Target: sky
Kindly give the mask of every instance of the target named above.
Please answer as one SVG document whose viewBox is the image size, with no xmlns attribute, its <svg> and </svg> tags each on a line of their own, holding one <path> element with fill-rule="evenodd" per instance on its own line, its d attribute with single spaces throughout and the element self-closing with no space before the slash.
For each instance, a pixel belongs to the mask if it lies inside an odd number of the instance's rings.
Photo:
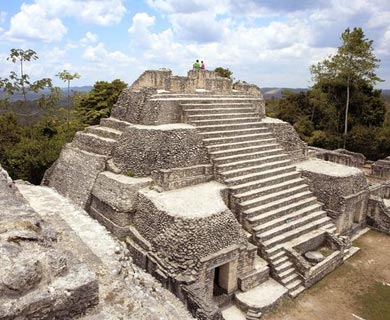
<svg viewBox="0 0 390 320">
<path fill-rule="evenodd" d="M 229 68 L 233 73 L 234 80 L 244 80 L 262 87 L 277 87 L 304 88 L 312 85 L 309 67 L 336 52 L 341 43 L 340 36 L 346 28 L 361 27 L 367 38 L 374 41 L 375 54 L 381 61 L 377 73 L 385 82 L 377 83 L 376 88 L 390 89 L 390 0 L 235 0 L 36 0 L 0 0 L 0 77 L 5 77 L 17 67 L 5 59 L 12 48 L 31 49 L 37 52 L 39 60 L 25 64 L 26 72 L 34 79 L 48 77 L 54 80 L 55 85 L 63 86 L 63 82 L 54 75 L 63 70 L 80 73 L 81 78 L 72 82 L 73 86 L 93 85 L 96 81 L 120 79 L 130 84 L 145 70 L 168 68 L 176 75 L 185 75 L 196 59 L 205 60 L 206 68 L 212 70 L 217 67 Z"/>
</svg>

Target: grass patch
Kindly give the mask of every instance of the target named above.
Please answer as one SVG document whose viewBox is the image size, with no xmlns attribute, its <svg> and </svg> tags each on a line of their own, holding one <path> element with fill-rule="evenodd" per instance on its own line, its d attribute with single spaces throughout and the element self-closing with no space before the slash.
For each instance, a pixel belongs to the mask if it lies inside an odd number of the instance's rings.
<svg viewBox="0 0 390 320">
<path fill-rule="evenodd" d="M 390 319 L 390 286 L 384 284 L 380 282 L 376 282 L 367 292 L 357 297 L 357 299 L 361 309 L 361 316 L 366 319 L 373 320 L 381 320 Z"/>
</svg>

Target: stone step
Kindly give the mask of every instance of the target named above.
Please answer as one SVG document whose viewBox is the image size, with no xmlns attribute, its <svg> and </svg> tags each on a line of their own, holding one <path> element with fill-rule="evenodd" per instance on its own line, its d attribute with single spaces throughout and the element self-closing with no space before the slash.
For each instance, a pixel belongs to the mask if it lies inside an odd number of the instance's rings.
<svg viewBox="0 0 390 320">
<path fill-rule="evenodd" d="M 238 117 L 234 118 L 214 119 L 191 120 L 188 119 L 189 124 L 193 125 L 197 127 L 212 126 L 217 126 L 221 125 L 230 126 L 235 126 L 236 124 L 249 123 L 259 123 L 262 121 L 261 120 L 258 116 L 254 115 L 255 116 Z"/>
<path fill-rule="evenodd" d="M 225 156 L 221 156 L 213 158 L 213 163 L 219 167 L 222 165 L 227 164 L 237 163 L 237 162 L 255 159 L 263 159 L 267 158 L 271 156 L 278 156 L 282 155 L 287 156 L 287 155 L 283 153 L 284 150 L 280 148 L 273 148 L 275 149 L 270 149 L 245 153 L 244 152 L 237 154 Z"/>
<path fill-rule="evenodd" d="M 101 126 L 103 126 L 115 129 L 120 131 L 124 131 L 127 128 L 132 125 L 131 123 L 113 118 L 114 117 L 109 117 L 111 118 L 101 118 L 100 123 Z"/>
<path fill-rule="evenodd" d="M 280 252 L 280 254 L 277 258 L 273 258 L 269 259 L 271 263 L 271 265 L 275 268 L 276 268 L 281 265 L 288 261 L 289 261 L 289 259 L 287 255 L 283 254 L 283 252 Z"/>
<path fill-rule="evenodd" d="M 268 260 L 272 262 L 273 263 L 278 259 L 284 258 L 283 257 L 288 259 L 288 257 L 285 251 L 281 250 L 277 252 L 272 255 L 270 255 L 268 256 Z"/>
<path fill-rule="evenodd" d="M 246 216 L 249 217 L 260 214 L 264 214 L 270 211 L 276 210 L 276 209 L 284 207 L 290 204 L 296 203 L 305 199 L 312 197 L 312 193 L 309 191 L 305 191 L 286 197 L 284 197 L 278 200 L 268 203 L 250 208 L 243 211 Z"/>
<path fill-rule="evenodd" d="M 326 214 L 326 212 L 322 211 L 316 211 L 300 218 L 289 222 L 282 225 L 275 226 L 275 228 L 265 231 L 261 233 L 256 233 L 256 237 L 261 241 L 266 241 L 275 237 L 279 235 L 287 233 L 287 232 L 301 227 L 314 222 L 327 218 L 326 220 L 330 219 Z"/>
<path fill-rule="evenodd" d="M 294 289 L 289 291 L 289 295 L 293 298 L 294 298 L 304 291 L 305 289 L 306 288 L 302 285 L 298 285 L 300 286 L 296 286 L 298 287 Z"/>
<path fill-rule="evenodd" d="M 235 193 L 244 192 L 249 190 L 258 188 L 263 186 L 267 183 L 268 179 L 275 175 L 280 175 L 284 173 L 295 171 L 296 173 L 294 166 L 289 166 L 287 160 L 285 160 L 287 162 L 282 163 L 283 160 L 267 163 L 263 163 L 262 168 L 263 169 L 259 169 L 260 165 L 256 166 L 248 167 L 247 173 L 241 175 L 236 172 L 231 173 L 230 176 L 233 175 L 232 178 L 225 179 L 225 184 L 229 186 L 233 194 Z M 239 185 L 243 186 L 239 190 L 233 187 Z M 222 173 L 221 175 L 223 178 L 224 176 Z M 297 176 L 300 174 L 297 172 Z M 250 185 L 248 186 L 248 182 Z"/>
<path fill-rule="evenodd" d="M 316 204 L 320 207 L 316 197 L 309 197 L 298 201 L 294 201 L 294 202 L 278 208 L 274 210 L 271 210 L 267 212 L 261 212 L 253 213 L 253 215 L 246 218 L 249 223 L 253 228 L 257 226 L 284 216 L 297 210 L 303 209 Z"/>
<path fill-rule="evenodd" d="M 277 139 L 272 138 L 268 138 L 266 139 L 244 140 L 242 141 L 226 143 L 214 144 L 206 146 L 209 152 L 210 153 L 220 151 L 227 151 L 232 149 L 249 147 L 253 146 L 270 145 L 277 145 L 276 140 Z"/>
<path fill-rule="evenodd" d="M 264 130 L 254 129 L 249 129 L 245 130 L 236 131 L 236 129 L 233 134 L 229 136 L 224 131 L 224 135 L 215 135 L 207 133 L 200 133 L 203 138 L 203 140 L 208 147 L 216 145 L 221 145 L 225 146 L 234 143 L 238 143 L 243 142 L 248 143 L 251 141 L 270 141 L 274 140 L 273 136 L 269 132 Z M 211 137 L 207 137 L 208 134 Z"/>
<path fill-rule="evenodd" d="M 281 280 L 284 286 L 290 291 L 290 290 L 294 290 L 297 287 L 302 284 L 302 281 L 297 273 L 296 272 L 285 278 Z"/>
<path fill-rule="evenodd" d="M 298 210 L 294 210 L 291 212 L 287 214 L 280 216 L 281 217 L 271 219 L 267 222 L 263 222 L 258 224 L 257 226 L 253 227 L 253 231 L 257 233 L 260 233 L 265 232 L 274 228 L 280 225 L 282 225 L 286 224 L 286 221 L 292 221 L 300 218 L 306 215 L 308 215 L 316 211 L 320 211 L 326 214 L 326 212 L 321 210 L 321 204 L 319 203 L 315 203 L 315 204 L 308 206 L 306 206 Z"/>
<path fill-rule="evenodd" d="M 293 266 L 292 262 L 291 262 L 288 260 L 283 263 L 278 265 L 278 266 L 273 265 L 273 269 L 280 275 L 283 273 L 286 273 L 287 271 L 292 269 L 294 272 L 295 268 Z"/>
<path fill-rule="evenodd" d="M 284 269 L 279 271 L 275 268 L 272 269 L 276 272 L 276 273 L 279 279 L 282 280 L 288 278 L 291 280 L 291 276 L 294 274 L 297 275 L 296 272 L 296 270 L 292 263 L 290 261 L 290 264 Z"/>
<path fill-rule="evenodd" d="M 293 229 L 285 233 L 272 238 L 266 241 L 262 242 L 262 244 L 265 248 L 269 248 L 279 244 L 287 242 L 304 234 L 306 234 L 313 230 L 321 228 L 328 224 L 332 223 L 330 218 L 329 217 L 325 217 L 314 221 L 295 229 Z"/>
<path fill-rule="evenodd" d="M 159 92 L 150 96 L 154 99 L 163 98 L 193 98 L 200 98 L 204 97 L 213 98 L 226 98 L 237 97 L 244 98 L 249 96 L 246 94 L 241 93 L 235 94 L 213 94 L 209 92 L 204 92 L 184 93 L 172 93 L 169 91 L 162 91 L 164 92 Z"/>
<path fill-rule="evenodd" d="M 286 253 L 284 250 L 285 247 L 294 247 L 296 244 L 301 243 L 308 242 L 324 233 L 330 229 L 327 228 L 330 228 L 335 225 L 332 223 L 329 225 L 325 225 L 323 228 L 314 230 L 308 233 L 303 234 L 292 240 L 284 243 L 279 244 L 273 247 L 267 248 L 263 251 L 268 260 L 273 260 L 281 256 L 286 255 Z"/>
<path fill-rule="evenodd" d="M 257 98 L 239 97 L 210 97 L 198 98 L 194 97 L 192 98 L 184 99 L 180 102 L 180 106 L 185 110 L 190 110 L 188 109 L 195 108 L 199 109 L 201 108 L 208 109 L 219 108 L 242 107 L 254 107 L 254 104 L 262 100 Z M 157 100 L 167 100 L 165 99 L 150 99 L 150 101 Z M 177 101 L 179 99 L 166 99 L 170 101 L 175 100 Z"/>
<path fill-rule="evenodd" d="M 253 145 L 242 147 L 238 147 L 225 150 L 209 151 L 209 154 L 211 158 L 225 157 L 227 156 L 238 155 L 244 153 L 260 151 L 275 149 L 276 149 L 280 146 L 279 145 L 275 143 L 270 143 L 272 144 L 267 144 Z"/>
<path fill-rule="evenodd" d="M 308 191 L 309 189 L 308 185 L 304 184 L 301 184 L 287 189 L 261 196 L 249 200 L 243 201 L 239 203 L 239 207 L 243 209 L 244 210 L 254 207 L 267 204 L 271 202 L 277 201 L 287 197 L 290 197 L 298 193 L 298 194 L 305 191 Z"/>
<path fill-rule="evenodd" d="M 268 131 L 269 130 L 264 124 L 260 122 L 262 120 L 258 119 L 254 119 L 257 121 L 253 122 L 241 122 L 229 124 L 221 124 L 201 125 L 197 125 L 196 127 L 198 131 L 208 133 L 224 131 L 228 131 L 245 129 L 254 128 L 266 130 Z"/>
<path fill-rule="evenodd" d="M 238 199 L 240 201 L 245 201 L 253 199 L 258 197 L 276 192 L 290 188 L 292 188 L 301 184 L 304 183 L 304 179 L 300 178 L 284 181 L 280 183 L 268 185 L 262 188 L 260 188 L 237 194 L 233 196 Z"/>
<path fill-rule="evenodd" d="M 254 117 L 258 118 L 260 116 L 252 110 L 248 108 L 236 109 L 228 109 L 229 112 L 225 109 L 220 108 L 218 113 L 211 113 L 216 109 L 208 110 L 208 113 L 203 112 L 203 109 L 197 112 L 193 112 L 200 109 L 196 109 L 185 111 L 185 115 L 188 121 L 204 120 L 209 120 L 226 119 L 248 117 L 254 118 Z"/>
<path fill-rule="evenodd" d="M 102 137 L 97 135 L 85 132 L 76 132 L 75 136 L 72 142 L 72 146 L 82 150 L 98 154 L 105 155 L 111 155 L 112 150 L 117 142 L 116 140 Z"/>
<path fill-rule="evenodd" d="M 217 171 L 222 173 L 223 172 L 243 168 L 251 167 L 260 165 L 266 163 L 270 161 L 274 162 L 278 161 L 287 160 L 287 154 L 282 153 L 278 153 L 260 158 L 257 158 L 226 163 L 221 164 L 217 164 Z M 295 166 L 287 166 L 279 168 L 279 167 L 265 171 L 246 174 L 228 179 L 225 182 L 229 184 L 236 184 L 237 181 L 245 180 L 245 178 L 249 177 L 253 178 L 256 173 L 258 175 L 258 179 L 265 178 L 269 176 L 269 174 L 276 174 L 279 169 L 281 173 L 283 171 L 285 172 L 289 170 L 288 168 L 295 171 Z M 248 181 L 253 181 L 253 179 L 249 179 Z M 272 173 L 268 171 L 273 170 Z"/>
<path fill-rule="evenodd" d="M 122 131 L 108 127 L 104 126 L 97 125 L 99 126 L 91 126 L 87 128 L 87 132 L 90 133 L 97 135 L 102 137 L 109 138 L 116 140 L 122 135 Z"/>
<path fill-rule="evenodd" d="M 251 191 L 257 189 L 262 188 L 266 186 L 279 183 L 290 180 L 295 179 L 300 177 L 300 173 L 295 170 L 295 167 L 292 167 L 290 171 L 279 173 L 274 172 L 270 177 L 260 180 L 256 180 L 233 185 L 229 186 L 230 191 L 234 194 L 239 194 Z"/>
<path fill-rule="evenodd" d="M 234 139 L 229 140 L 229 142 L 235 142 L 240 141 L 242 135 L 255 134 L 262 134 L 261 138 L 270 138 L 274 137 L 272 135 L 267 128 L 261 127 L 244 127 L 240 129 L 224 130 L 222 130 L 205 132 L 201 132 L 201 130 L 199 133 L 203 139 L 215 138 L 224 137 L 229 137 Z M 197 129 L 200 127 L 196 127 Z M 207 143 L 207 139 L 205 142 Z"/>
</svg>

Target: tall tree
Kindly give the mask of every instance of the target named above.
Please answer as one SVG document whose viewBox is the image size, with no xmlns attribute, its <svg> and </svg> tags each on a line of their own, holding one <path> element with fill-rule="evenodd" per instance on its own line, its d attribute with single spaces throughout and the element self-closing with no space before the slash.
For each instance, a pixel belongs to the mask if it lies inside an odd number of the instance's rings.
<svg viewBox="0 0 390 320">
<path fill-rule="evenodd" d="M 23 96 L 23 106 L 26 108 L 28 104 L 27 97 L 27 92 L 37 92 L 46 87 L 52 87 L 52 83 L 51 79 L 47 78 L 43 78 L 32 82 L 29 75 L 25 73 L 24 67 L 26 62 L 34 61 L 39 59 L 36 52 L 34 50 L 30 49 L 25 50 L 21 49 L 11 49 L 10 54 L 7 58 L 7 60 L 15 64 L 19 64 L 19 74 L 12 70 L 7 78 L 0 78 L 0 87 L 8 96 L 12 96 L 16 93 L 21 93 Z"/>
<path fill-rule="evenodd" d="M 63 70 L 63 71 L 56 74 L 56 76 L 65 82 L 67 82 L 67 141 L 69 141 L 70 135 L 69 120 L 70 122 L 70 111 L 71 107 L 70 98 L 70 84 L 72 80 L 79 79 L 81 76 L 77 73 L 70 74 L 67 70 Z"/>
<path fill-rule="evenodd" d="M 345 111 L 343 144 L 345 149 L 346 145 L 346 138 L 348 130 L 348 117 L 350 105 L 351 93 L 351 87 L 359 82 L 363 82 L 369 85 L 373 85 L 377 82 L 382 80 L 376 75 L 375 70 L 378 66 L 380 60 L 375 57 L 373 50 L 373 41 L 366 38 L 361 28 L 355 28 L 351 31 L 348 27 L 341 35 L 342 44 L 338 49 L 336 54 L 311 67 L 311 71 L 314 80 L 318 83 L 338 83 L 346 88 L 345 95 Z"/>
</svg>

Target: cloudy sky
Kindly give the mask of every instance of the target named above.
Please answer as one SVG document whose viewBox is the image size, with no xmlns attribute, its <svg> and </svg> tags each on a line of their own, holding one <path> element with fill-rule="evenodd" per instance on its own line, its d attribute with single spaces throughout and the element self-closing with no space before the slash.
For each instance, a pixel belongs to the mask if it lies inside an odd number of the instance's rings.
<svg viewBox="0 0 390 320">
<path fill-rule="evenodd" d="M 145 69 L 171 68 L 174 74 L 184 75 L 197 58 L 204 60 L 207 68 L 212 69 L 219 66 L 226 67 L 233 71 L 235 78 L 254 83 L 262 87 L 306 87 L 311 85 L 309 67 L 334 52 L 340 44 L 340 35 L 348 27 L 362 27 L 367 37 L 374 40 L 375 55 L 382 60 L 376 73 L 386 81 L 376 86 L 382 88 L 390 88 L 390 0 L 243 0 L 37 0 L 0 0 L 0 77 L 6 76 L 13 67 L 6 58 L 11 48 L 30 48 L 36 51 L 40 59 L 28 65 L 27 70 L 34 78 L 47 77 L 55 78 L 55 74 L 64 69 L 81 74 L 82 78 L 74 81 L 73 85 L 90 85 L 99 80 L 109 81 L 118 78 L 130 83 Z M 57 79 L 56 84 L 62 85 Z"/>
</svg>

